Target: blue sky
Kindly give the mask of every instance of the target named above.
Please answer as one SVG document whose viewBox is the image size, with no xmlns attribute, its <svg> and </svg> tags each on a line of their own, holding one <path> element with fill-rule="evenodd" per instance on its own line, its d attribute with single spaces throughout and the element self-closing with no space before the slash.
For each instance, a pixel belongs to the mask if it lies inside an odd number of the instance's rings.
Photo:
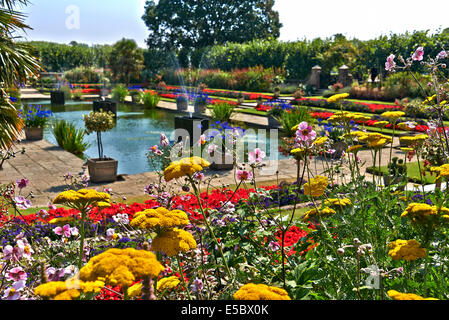
<svg viewBox="0 0 449 320">
<path fill-rule="evenodd" d="M 276 0 L 275 9 L 279 12 L 281 21 L 285 25 L 281 30 L 281 40 L 292 41 L 299 39 L 312 39 L 318 37 L 327 37 L 339 32 L 350 38 L 356 37 L 362 40 L 372 39 L 382 34 L 387 34 L 391 32 L 402 33 L 406 31 L 429 29 L 433 31 L 440 27 L 444 28 L 449 27 L 449 21 L 446 17 L 449 7 L 447 0 L 432 0 L 432 7 L 426 8 L 426 3 L 414 0 L 378 0 L 374 1 L 346 0 L 337 1 L 333 0 Z M 145 47 L 145 39 L 147 35 L 147 29 L 141 17 L 144 12 L 144 0 L 31 0 L 33 3 L 23 9 L 28 14 L 27 23 L 35 29 L 28 32 L 26 39 L 31 40 L 45 40 L 63 43 L 67 43 L 73 40 L 90 44 L 114 43 L 124 37 L 135 39 L 140 46 Z M 74 5 L 79 11 L 79 28 L 73 28 L 73 12 L 65 12 Z M 66 26 L 69 19 L 69 28 Z"/>
</svg>

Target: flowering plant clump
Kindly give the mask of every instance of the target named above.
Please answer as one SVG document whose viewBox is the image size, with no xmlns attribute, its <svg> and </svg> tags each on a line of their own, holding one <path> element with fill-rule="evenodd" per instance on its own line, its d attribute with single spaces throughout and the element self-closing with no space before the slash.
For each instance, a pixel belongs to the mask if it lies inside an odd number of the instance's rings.
<svg viewBox="0 0 449 320">
<path fill-rule="evenodd" d="M 391 256 L 393 260 L 398 260 L 413 261 L 419 258 L 424 258 L 426 255 L 426 249 L 420 247 L 420 243 L 415 240 L 397 240 L 388 244 L 389 252 L 387 253 Z"/>
<path fill-rule="evenodd" d="M 30 105 L 28 110 L 22 111 L 21 112 L 21 116 L 24 120 L 24 123 L 26 127 L 31 128 L 44 128 L 48 123 L 49 119 L 53 114 L 51 110 L 45 110 L 41 109 L 41 106 L 32 106 Z"/>
<path fill-rule="evenodd" d="M 164 175 L 166 182 L 170 181 L 174 179 L 180 178 L 188 175 L 191 176 L 195 173 L 201 171 L 206 168 L 210 166 L 209 162 L 201 158 L 197 157 L 193 157 L 189 158 L 184 158 L 179 161 L 175 161 L 170 164 L 164 171 Z"/>
<path fill-rule="evenodd" d="M 290 300 L 290 299 L 286 291 L 280 288 L 272 287 L 262 284 L 255 284 L 251 283 L 245 285 L 237 291 L 234 295 L 234 300 Z"/>
</svg>

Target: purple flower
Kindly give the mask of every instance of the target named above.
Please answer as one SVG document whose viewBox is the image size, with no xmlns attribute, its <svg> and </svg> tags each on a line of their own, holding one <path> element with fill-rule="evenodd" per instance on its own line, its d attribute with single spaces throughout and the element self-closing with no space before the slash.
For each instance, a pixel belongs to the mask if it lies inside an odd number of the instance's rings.
<svg viewBox="0 0 449 320">
<path fill-rule="evenodd" d="M 447 52 L 443 50 L 444 51 L 442 51 L 437 55 L 437 59 L 443 59 L 447 58 L 448 54 Z"/>
<path fill-rule="evenodd" d="M 29 183 L 29 180 L 27 179 L 20 179 L 16 181 L 17 186 L 19 189 L 23 189 L 27 187 Z"/>
<path fill-rule="evenodd" d="M 203 283 L 201 279 L 197 278 L 193 281 L 193 285 L 192 283 L 191 288 L 192 292 L 199 292 L 203 290 Z"/>
<path fill-rule="evenodd" d="M 418 47 L 414 54 L 412 55 L 412 59 L 415 61 L 421 61 L 423 60 L 424 52 L 424 48 L 422 47 Z"/>
<path fill-rule="evenodd" d="M 388 71 L 394 71 L 394 69 L 396 66 L 396 64 L 394 60 L 395 59 L 395 55 L 391 54 L 387 59 L 385 66 L 385 69 Z"/>
<path fill-rule="evenodd" d="M 25 280 L 21 280 L 19 281 L 14 283 L 11 288 L 6 289 L 3 296 L 2 295 L 2 299 L 9 300 L 18 300 L 20 297 L 20 293 L 23 289 L 25 286 Z"/>
</svg>

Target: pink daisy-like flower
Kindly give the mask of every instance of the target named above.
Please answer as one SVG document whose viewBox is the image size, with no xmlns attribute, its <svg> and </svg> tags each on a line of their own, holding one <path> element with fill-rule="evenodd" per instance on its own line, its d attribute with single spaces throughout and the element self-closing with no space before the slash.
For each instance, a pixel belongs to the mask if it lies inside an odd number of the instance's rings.
<svg viewBox="0 0 449 320">
<path fill-rule="evenodd" d="M 317 135 L 316 133 L 310 125 L 307 122 L 303 122 L 299 124 L 297 132 L 296 131 L 296 136 L 299 141 L 311 141 L 315 140 Z"/>
<path fill-rule="evenodd" d="M 3 294 L 2 299 L 7 300 L 19 300 L 20 298 L 20 293 L 25 287 L 25 280 L 21 280 L 19 281 L 14 283 L 11 287 L 6 289 Z"/>
<path fill-rule="evenodd" d="M 27 278 L 27 274 L 23 269 L 23 268 L 19 266 L 20 267 L 15 267 L 9 270 L 6 277 L 9 280 L 11 280 L 15 282 L 22 280 L 26 280 Z"/>
<path fill-rule="evenodd" d="M 20 209 L 25 210 L 31 207 L 32 205 L 31 201 L 22 196 L 18 196 L 20 197 L 16 197 L 15 200 L 16 206 Z"/>
<path fill-rule="evenodd" d="M 259 148 L 256 148 L 254 151 L 249 153 L 249 162 L 252 163 L 258 163 L 262 162 L 262 160 L 266 157 L 266 153 Z"/>
<path fill-rule="evenodd" d="M 394 60 L 395 59 L 395 55 L 391 54 L 387 59 L 387 60 L 385 64 L 385 69 L 388 71 L 394 71 L 394 69 L 396 66 L 396 64 Z"/>
<path fill-rule="evenodd" d="M 418 47 L 414 54 L 412 55 L 412 59 L 415 61 L 421 61 L 423 60 L 424 52 L 424 48 L 422 47 Z"/>
<path fill-rule="evenodd" d="M 244 170 L 237 170 L 236 172 L 237 178 L 239 181 L 243 181 L 248 180 L 252 178 L 252 173 Z"/>
<path fill-rule="evenodd" d="M 169 141 L 165 134 L 163 133 L 161 133 L 160 140 L 160 145 L 163 147 L 167 147 L 169 145 Z"/>
<path fill-rule="evenodd" d="M 448 53 L 447 52 L 443 50 L 444 51 L 442 51 L 437 55 L 437 59 L 444 59 L 448 57 Z"/>
<path fill-rule="evenodd" d="M 72 234 L 72 228 L 68 224 L 61 227 L 57 227 L 53 229 L 53 231 L 55 234 L 69 238 Z"/>
<path fill-rule="evenodd" d="M 17 186 L 20 190 L 26 188 L 28 186 L 29 182 L 29 180 L 27 179 L 20 179 L 16 181 Z"/>
</svg>

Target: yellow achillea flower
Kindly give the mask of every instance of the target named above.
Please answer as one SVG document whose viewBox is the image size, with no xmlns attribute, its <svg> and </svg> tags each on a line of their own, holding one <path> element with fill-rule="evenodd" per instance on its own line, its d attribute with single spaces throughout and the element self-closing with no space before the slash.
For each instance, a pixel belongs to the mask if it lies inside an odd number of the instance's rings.
<svg viewBox="0 0 449 320">
<path fill-rule="evenodd" d="M 196 248 L 197 244 L 193 236 L 189 232 L 179 229 L 175 228 L 156 236 L 153 240 L 151 244 L 151 251 L 162 252 L 166 254 L 171 257 L 181 252 L 185 253 L 192 249 Z"/>
<path fill-rule="evenodd" d="M 128 296 L 131 297 L 131 298 L 140 296 L 142 293 L 142 289 L 143 285 L 140 281 L 140 283 L 137 283 L 132 286 L 128 288 Z"/>
<path fill-rule="evenodd" d="M 328 137 L 320 137 L 316 139 L 313 144 L 315 146 L 320 146 L 324 144 L 328 139 Z"/>
<path fill-rule="evenodd" d="M 186 213 L 180 210 L 176 210 L 170 211 L 162 207 L 155 209 L 149 209 L 139 212 L 134 215 L 133 220 L 129 223 L 133 227 L 143 229 L 158 229 L 160 232 L 160 229 L 169 229 L 175 227 L 183 227 L 188 225 L 189 221 L 188 217 Z"/>
<path fill-rule="evenodd" d="M 429 104 L 431 103 L 435 100 L 436 96 L 437 95 L 432 95 L 434 96 L 429 97 L 425 100 L 423 102 L 424 106 L 425 104 Z"/>
<path fill-rule="evenodd" d="M 249 283 L 240 288 L 234 295 L 234 300 L 291 300 L 287 292 L 283 289 L 275 287 L 264 285 L 266 284 L 257 284 Z"/>
<path fill-rule="evenodd" d="M 315 208 L 310 210 L 306 212 L 302 220 L 305 222 L 308 221 L 312 219 L 325 218 L 329 216 L 333 215 L 337 212 L 336 211 L 330 208 L 326 207 L 327 208 L 317 209 Z"/>
<path fill-rule="evenodd" d="M 172 289 L 179 285 L 180 281 L 178 277 L 174 276 L 170 276 L 172 277 L 163 278 L 157 282 L 157 289 L 158 291 L 162 291 L 168 289 Z"/>
<path fill-rule="evenodd" d="M 54 224 L 59 226 L 63 226 L 69 223 L 73 222 L 74 218 L 73 216 L 67 216 L 69 217 L 65 217 L 55 218 L 53 219 L 48 222 L 50 224 Z"/>
<path fill-rule="evenodd" d="M 448 179 L 449 177 L 449 164 L 445 164 L 439 167 L 435 167 L 431 168 L 431 171 L 434 172 L 438 173 L 438 175 L 436 179 L 437 180 L 441 178 L 445 178 Z"/>
<path fill-rule="evenodd" d="M 335 113 L 334 114 L 334 115 L 329 118 L 328 119 L 329 122 L 348 122 L 354 120 L 360 120 L 364 121 L 369 120 L 371 119 L 369 118 L 364 115 L 360 113 L 353 113 L 346 111 L 340 111 Z"/>
<path fill-rule="evenodd" d="M 390 139 L 381 138 L 376 140 L 375 140 L 369 143 L 368 146 L 370 148 L 376 149 L 380 149 L 384 147 L 386 145 L 390 143 L 391 143 L 392 140 Z"/>
<path fill-rule="evenodd" d="M 82 189 L 77 191 L 71 190 L 62 192 L 54 199 L 53 204 L 67 205 L 71 207 L 76 207 L 90 205 L 101 202 L 105 202 L 109 203 L 111 196 L 107 193 L 99 192 L 95 190 L 91 189 Z"/>
<path fill-rule="evenodd" d="M 388 253 L 393 260 L 397 260 L 414 261 L 420 258 L 424 258 L 426 255 L 426 248 L 421 248 L 419 243 L 415 240 L 399 240 L 401 239 L 395 241 L 388 244 L 388 248 L 390 249 Z"/>
<path fill-rule="evenodd" d="M 363 148 L 363 146 L 361 145 L 356 145 L 349 147 L 346 151 L 346 153 L 351 153 L 355 154 Z"/>
<path fill-rule="evenodd" d="M 192 175 L 197 172 L 201 171 L 205 168 L 210 166 L 209 162 L 199 157 L 193 157 L 189 158 L 184 158 L 179 161 L 175 161 L 170 164 L 164 171 L 164 177 L 167 182 L 187 175 Z"/>
<path fill-rule="evenodd" d="M 375 122 L 373 125 L 374 127 L 379 128 L 384 128 L 390 123 L 387 121 L 377 121 L 379 122 Z"/>
<path fill-rule="evenodd" d="M 429 136 L 425 134 L 421 134 L 421 135 L 412 136 L 408 136 L 400 137 L 400 142 L 409 146 L 412 145 L 418 144 L 423 142 L 429 138 Z"/>
<path fill-rule="evenodd" d="M 412 223 L 423 224 L 430 224 L 431 226 L 435 226 L 439 223 L 438 219 L 441 218 L 445 220 L 449 220 L 449 209 L 444 207 L 439 208 L 436 206 L 431 206 L 427 204 L 419 203 L 412 203 L 408 205 L 408 206 L 402 214 L 401 217 L 408 217 Z"/>
<path fill-rule="evenodd" d="M 338 94 L 334 95 L 327 99 L 327 102 L 330 103 L 336 102 L 343 99 L 347 98 L 351 95 L 347 93 L 341 93 L 343 94 Z"/>
<path fill-rule="evenodd" d="M 399 149 L 405 153 L 408 153 L 414 150 L 413 148 L 403 147 L 405 148 L 401 148 Z"/>
<path fill-rule="evenodd" d="M 405 112 L 399 111 L 389 111 L 387 112 L 383 112 L 381 116 L 392 120 L 397 119 L 404 116 L 405 114 Z"/>
<path fill-rule="evenodd" d="M 418 295 L 410 293 L 401 293 L 395 290 L 389 290 L 387 293 L 389 297 L 394 299 L 395 300 L 439 300 L 435 298 L 424 298 Z"/>
<path fill-rule="evenodd" d="M 94 281 L 98 279 L 104 281 L 106 285 L 111 285 L 113 286 L 120 285 L 125 288 L 129 288 L 133 282 L 147 276 L 153 278 L 157 277 L 165 268 L 158 262 L 155 254 L 151 252 L 143 250 L 137 250 L 132 248 L 120 249 L 112 248 L 92 258 L 79 272 L 80 279 L 84 281 Z"/>
<path fill-rule="evenodd" d="M 347 198 L 342 199 L 333 198 L 325 200 L 324 204 L 325 206 L 334 207 L 339 207 L 339 208 L 348 206 L 352 204 L 351 200 Z"/>
<path fill-rule="evenodd" d="M 327 188 L 328 184 L 328 178 L 323 176 L 316 176 L 315 178 L 311 178 L 305 185 L 304 183 L 304 194 L 307 195 L 315 197 L 319 197 L 323 195 L 326 188 Z"/>
<path fill-rule="evenodd" d="M 55 300 L 70 300 L 75 299 L 79 297 L 81 292 L 86 293 L 99 293 L 104 286 L 104 282 L 100 281 L 85 282 L 74 278 L 71 278 L 64 282 L 60 281 L 54 282 L 50 282 L 42 284 L 35 288 L 34 293 L 42 297 L 49 298 Z"/>
</svg>

